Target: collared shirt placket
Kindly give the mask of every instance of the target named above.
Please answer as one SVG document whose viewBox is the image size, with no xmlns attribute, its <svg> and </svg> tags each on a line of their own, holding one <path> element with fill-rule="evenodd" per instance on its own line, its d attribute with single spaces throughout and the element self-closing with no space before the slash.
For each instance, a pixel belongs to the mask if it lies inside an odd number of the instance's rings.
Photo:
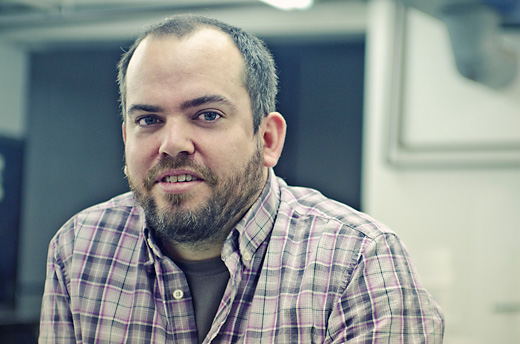
<svg viewBox="0 0 520 344">
<path fill-rule="evenodd" d="M 238 290 L 242 280 L 243 270 L 239 252 L 238 252 L 232 248 L 237 246 L 235 242 L 237 233 L 235 232 L 229 236 L 224 245 L 223 254 L 223 260 L 227 267 L 230 273 L 230 279 L 221 301 L 219 308 L 215 316 L 215 319 L 212 326 L 203 343 L 211 343 L 217 336 L 228 319 L 234 302 L 237 296 Z"/>
<path fill-rule="evenodd" d="M 156 309 L 156 313 L 162 318 L 165 325 L 165 337 L 167 342 L 192 344 L 197 341 L 197 332 L 193 304 L 191 295 L 185 275 L 175 264 L 170 258 L 161 254 L 157 247 L 148 238 L 147 242 L 154 261 L 153 263 L 155 275 L 155 289 L 154 294 Z"/>
</svg>

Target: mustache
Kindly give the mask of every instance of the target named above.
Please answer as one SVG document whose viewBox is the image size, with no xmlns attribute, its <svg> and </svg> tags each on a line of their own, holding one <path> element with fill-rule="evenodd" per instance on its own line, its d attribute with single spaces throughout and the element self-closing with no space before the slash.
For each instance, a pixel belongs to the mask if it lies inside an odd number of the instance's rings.
<svg viewBox="0 0 520 344">
<path fill-rule="evenodd" d="M 211 186 L 216 185 L 217 181 L 217 177 L 210 168 L 196 162 L 190 157 L 182 155 L 174 158 L 169 156 L 162 157 L 160 161 L 150 169 L 144 181 L 144 186 L 149 192 L 154 185 L 159 175 L 165 171 L 175 169 L 186 169 L 196 173 L 207 183 Z"/>
</svg>

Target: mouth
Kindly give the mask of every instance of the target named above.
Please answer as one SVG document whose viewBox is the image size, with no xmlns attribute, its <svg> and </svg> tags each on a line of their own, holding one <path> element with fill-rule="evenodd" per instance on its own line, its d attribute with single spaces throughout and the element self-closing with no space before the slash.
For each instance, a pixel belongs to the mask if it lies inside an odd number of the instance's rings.
<svg viewBox="0 0 520 344">
<path fill-rule="evenodd" d="M 182 174 L 178 175 L 168 175 L 159 180 L 164 183 L 181 183 L 194 181 L 201 180 L 201 179 L 193 175 L 189 174 Z"/>
<path fill-rule="evenodd" d="M 200 175 L 188 170 L 170 170 L 162 173 L 155 178 L 153 184 L 149 184 L 147 188 L 151 191 L 155 184 L 158 187 L 164 192 L 168 194 L 181 194 L 191 192 L 196 187 L 206 180 Z"/>
<path fill-rule="evenodd" d="M 155 184 L 170 184 L 168 185 L 177 184 L 195 182 L 201 182 L 205 179 L 199 174 L 189 170 L 183 169 L 185 170 L 173 170 L 169 169 L 158 175 L 154 178 Z"/>
</svg>

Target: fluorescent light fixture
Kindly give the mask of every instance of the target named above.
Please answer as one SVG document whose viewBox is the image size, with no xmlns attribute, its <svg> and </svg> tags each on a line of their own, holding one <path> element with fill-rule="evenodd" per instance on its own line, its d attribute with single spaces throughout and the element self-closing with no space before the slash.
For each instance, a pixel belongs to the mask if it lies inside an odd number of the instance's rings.
<svg viewBox="0 0 520 344">
<path fill-rule="evenodd" d="M 314 0 L 259 0 L 271 6 L 284 10 L 292 10 L 296 9 L 300 10 L 304 10 L 308 9 L 313 6 L 314 2 Z"/>
</svg>

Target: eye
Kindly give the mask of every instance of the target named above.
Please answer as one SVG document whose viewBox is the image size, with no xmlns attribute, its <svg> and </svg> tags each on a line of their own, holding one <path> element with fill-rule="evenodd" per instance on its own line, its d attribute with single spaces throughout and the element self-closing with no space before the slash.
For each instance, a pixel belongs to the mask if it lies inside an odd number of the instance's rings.
<svg viewBox="0 0 520 344">
<path fill-rule="evenodd" d="M 217 112 L 213 111 L 205 111 L 207 112 L 200 113 L 197 117 L 197 118 L 206 122 L 215 122 L 219 120 L 222 116 L 222 115 Z"/>
<path fill-rule="evenodd" d="M 160 119 L 155 116 L 151 115 L 145 115 L 147 116 L 142 116 L 137 118 L 136 120 L 136 124 L 140 126 L 145 127 L 155 125 L 160 123 L 161 121 Z"/>
</svg>

